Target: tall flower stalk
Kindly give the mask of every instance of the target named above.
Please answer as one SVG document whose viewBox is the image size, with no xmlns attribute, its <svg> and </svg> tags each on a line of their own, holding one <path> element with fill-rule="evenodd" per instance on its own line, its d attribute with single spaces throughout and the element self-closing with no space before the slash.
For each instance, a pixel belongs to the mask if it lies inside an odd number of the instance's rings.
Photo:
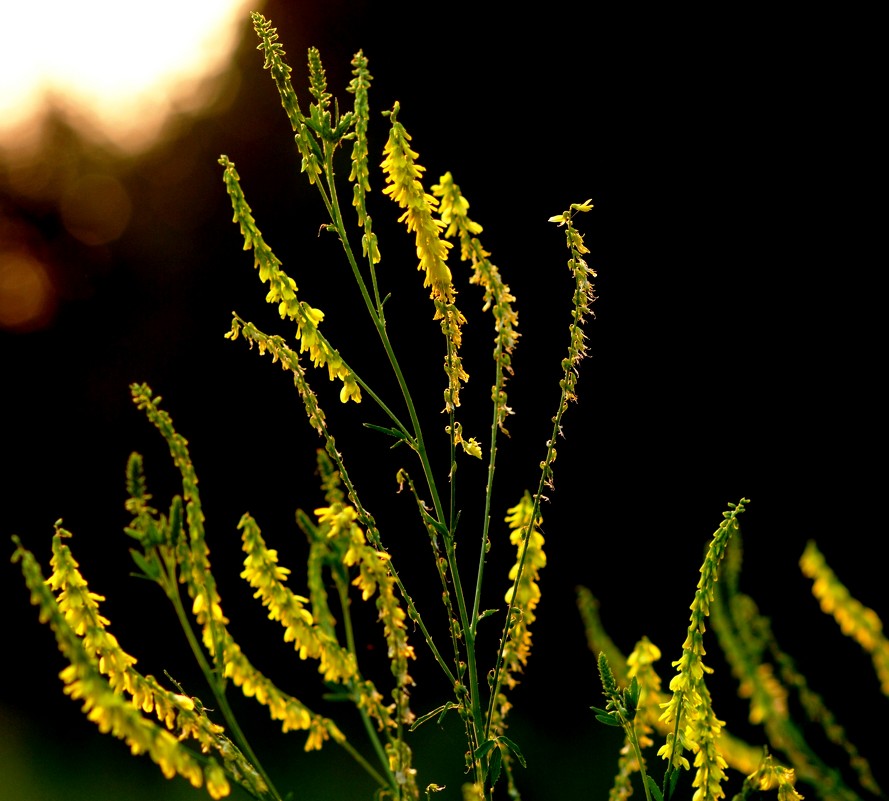
<svg viewBox="0 0 889 801">
<path fill-rule="evenodd" d="M 351 109 L 334 98 L 318 49 L 307 50 L 307 95 L 298 97 L 284 50 L 270 21 L 255 12 L 251 18 L 265 66 L 274 81 L 307 180 L 319 197 L 320 231 L 337 238 L 344 264 L 332 281 L 352 280 L 365 308 L 367 330 L 379 345 L 380 367 L 353 367 L 347 342 L 334 343 L 321 303 L 301 291 L 300 264 L 285 267 L 259 228 L 232 158 L 220 156 L 221 175 L 243 246 L 286 331 L 270 334 L 234 311 L 226 339 L 241 340 L 289 373 L 311 430 L 317 434 L 318 496 L 295 516 L 308 548 L 305 571 L 283 564 L 274 535 L 262 532 L 260 515 L 243 514 L 238 525 L 243 560 L 240 576 L 291 649 L 292 669 L 308 666 L 325 692 L 321 700 L 287 692 L 261 670 L 235 638 L 211 560 L 210 533 L 188 442 L 148 384 L 131 384 L 132 399 L 165 442 L 182 486 L 161 510 L 155 507 L 139 453 L 129 457 L 126 474 L 129 550 L 140 577 L 155 584 L 172 608 L 203 678 L 202 698 L 173 679 L 141 674 L 100 609 L 105 599 L 87 584 L 60 520 L 52 536 L 49 577 L 17 537 L 13 552 L 41 621 L 48 624 L 67 663 L 60 675 L 65 693 L 81 703 L 88 720 L 156 763 L 166 778 L 179 777 L 218 800 L 238 788 L 254 799 L 281 801 L 291 795 L 280 790 L 240 725 L 231 697 L 236 691 L 255 701 L 282 732 L 301 732 L 306 753 L 335 744 L 363 769 L 375 800 L 419 801 L 447 788 L 419 777 L 410 732 L 454 712 L 464 729 L 463 801 L 520 799 L 520 768 L 528 765 L 521 746 L 509 736 L 510 713 L 528 665 L 544 594 L 546 550 L 561 532 L 544 533 L 542 507 L 555 490 L 556 461 L 565 415 L 578 396 L 579 367 L 587 355 L 587 323 L 593 316 L 596 271 L 585 260 L 590 251 L 576 223 L 593 201 L 575 203 L 549 219 L 564 232 L 571 291 L 566 301 L 567 349 L 562 354 L 549 436 L 529 470 L 529 488 L 509 506 L 494 495 L 498 450 L 514 408 L 507 389 L 520 336 L 515 297 L 480 239 L 484 227 L 469 216 L 470 204 L 450 171 L 430 185 L 399 102 L 381 114 L 389 130 L 378 156 L 370 139 L 372 74 L 363 50 L 352 58 Z M 797 779 L 815 784 L 825 801 L 858 801 L 840 774 L 817 756 L 787 712 L 792 690 L 832 743 L 840 745 L 866 792 L 881 794 L 868 764 L 775 640 L 767 620 L 738 586 L 738 519 L 748 501 L 744 499 L 726 511 L 701 567 L 685 641 L 666 693 L 655 667 L 661 650 L 644 635 L 625 658 L 602 625 L 593 593 L 579 587 L 578 604 L 606 700 L 595 716 L 624 733 L 609 801 L 625 801 L 640 782 L 647 801 L 676 799 L 682 774 L 692 774 L 693 801 L 721 801 L 732 769 L 742 773 L 741 799 L 772 788 L 783 801 L 798 801 Z M 415 518 L 412 526 L 378 522 L 351 465 L 354 454 L 333 436 L 339 417 L 359 411 L 371 419 L 364 424 L 400 457 L 394 481 Z M 889 651 L 878 615 L 852 598 L 812 542 L 800 562 L 823 609 L 870 654 L 884 693 L 889 685 Z M 762 724 L 771 750 L 750 745 L 725 731 L 705 680 L 704 635 L 711 620 L 755 724 Z M 462 359 L 473 340 L 473 309 L 492 324 L 489 433 L 479 437 L 475 415 L 464 416 L 461 395 L 470 379 Z M 429 297 L 431 323 L 441 331 L 438 348 L 405 357 L 408 336 L 392 328 L 386 314 L 399 301 L 400 281 L 420 280 Z M 404 266 L 384 264 L 372 216 L 376 188 L 394 206 L 417 258 Z M 444 366 L 442 418 L 418 407 L 411 390 L 418 370 L 436 363 Z M 428 708 L 416 708 L 415 662 L 430 658 L 443 678 L 444 694 Z M 371 604 L 389 672 L 368 668 L 372 635 L 355 612 Z M 430 565 L 405 565 L 400 543 L 412 534 L 429 543 Z M 354 710 L 359 732 L 350 734 L 320 710 L 329 701 L 345 702 Z M 466 458 L 486 461 L 483 481 L 467 489 L 458 468 Z M 442 605 L 419 609 L 411 589 L 431 579 Z M 325 411 L 326 393 L 313 387 L 317 370 L 338 389 L 337 415 Z M 294 425 L 292 413 L 262 411 L 272 436 Z M 470 522 L 460 513 L 470 493 L 481 495 L 482 517 Z M 481 609 L 492 584 L 497 587 L 498 607 Z M 398 388 L 390 398 L 381 387 L 383 375 Z M 664 738 L 657 761 L 649 758 L 657 737 Z M 446 456 L 433 458 L 436 435 Z M 490 617 L 490 642 L 480 637 Z M 664 767 L 660 783 L 650 772 Z M 716 592 L 721 571 L 726 589 Z"/>
</svg>

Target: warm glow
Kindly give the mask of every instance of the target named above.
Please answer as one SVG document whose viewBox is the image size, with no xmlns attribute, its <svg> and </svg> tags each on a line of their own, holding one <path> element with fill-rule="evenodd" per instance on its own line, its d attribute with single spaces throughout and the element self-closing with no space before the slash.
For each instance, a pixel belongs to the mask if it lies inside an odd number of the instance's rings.
<svg viewBox="0 0 889 801">
<path fill-rule="evenodd" d="M 39 329 L 48 323 L 55 311 L 56 304 L 55 289 L 44 264 L 29 253 L 20 250 L 0 251 L 0 329 L 26 331 Z"/>
<path fill-rule="evenodd" d="M 27 148 L 47 110 L 54 107 L 81 131 L 130 151 L 149 145 L 169 115 L 195 109 L 212 98 L 213 78 L 223 72 L 230 61 L 240 36 L 249 28 L 248 12 L 263 5 L 255 0 L 153 0 L 149 4 L 118 0 L 36 0 L 26 3 L 9 0 L 0 0 L 0 149 Z"/>
</svg>

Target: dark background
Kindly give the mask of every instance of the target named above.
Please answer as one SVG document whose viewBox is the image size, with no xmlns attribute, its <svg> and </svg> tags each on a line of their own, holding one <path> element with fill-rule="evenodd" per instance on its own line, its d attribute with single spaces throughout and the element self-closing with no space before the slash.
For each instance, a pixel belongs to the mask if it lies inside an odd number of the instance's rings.
<svg viewBox="0 0 889 801">
<path fill-rule="evenodd" d="M 580 401 L 569 409 L 544 527 L 548 559 L 532 660 L 515 700 L 514 734 L 531 761 L 524 783 L 527 800 L 550 797 L 555 776 L 565 797 L 604 797 L 615 762 L 587 707 L 599 702 L 598 681 L 574 604 L 574 587 L 585 583 L 601 599 L 604 622 L 625 652 L 645 633 L 662 648 L 665 683 L 680 652 L 704 548 L 729 501 L 752 499 L 744 516 L 745 586 L 866 755 L 876 760 L 874 720 L 889 711 L 866 655 L 820 613 L 796 562 L 812 537 L 855 596 L 885 617 L 887 608 L 880 543 L 886 534 L 881 301 L 874 244 L 876 123 L 867 21 L 788 13 L 607 10 L 571 4 L 499 13 L 459 4 L 427 12 L 400 4 L 269 2 L 262 11 L 278 26 L 305 109 L 305 48 L 319 46 L 332 92 L 345 103 L 352 53 L 363 47 L 373 73 L 371 164 L 379 163 L 387 125 L 378 114 L 397 100 L 430 185 L 450 169 L 485 229 L 481 239 L 516 296 L 522 334 L 510 385 L 512 438 L 503 442 L 494 503 L 494 523 L 535 482 L 558 397 L 559 363 L 567 345 L 571 290 L 563 232 L 546 219 L 591 196 L 596 209 L 580 218 L 599 297 L 587 328 L 591 358 L 581 366 Z M 84 143 L 57 119 L 41 157 L 57 179 L 99 170 L 119 177 L 134 209 L 125 235 L 109 245 L 87 247 L 65 232 L 52 192 L 32 197 L 0 185 L 6 226 L 53 262 L 60 301 L 53 320 L 36 331 L 2 331 L 3 535 L 18 534 L 47 567 L 53 522 L 60 518 L 75 535 L 72 547 L 125 648 L 139 657 L 141 670 L 200 682 L 175 634 L 175 619 L 156 589 L 128 576 L 124 468 L 131 449 L 145 454 L 150 486 L 162 509 L 177 486 L 162 440 L 129 401 L 128 383 L 148 381 L 190 443 L 201 486 L 213 561 L 233 630 L 260 664 L 298 694 L 317 683 L 310 665 L 296 667 L 240 581 L 237 521 L 249 509 L 299 581 L 304 542 L 292 512 L 320 505 L 312 458 L 319 441 L 307 425 L 290 378 L 224 335 L 233 308 L 268 332 L 292 335 L 270 307 L 234 224 L 216 160 L 224 152 L 234 160 L 260 228 L 309 302 L 327 312 L 323 331 L 365 377 L 382 356 L 333 237 L 315 235 L 325 220 L 322 203 L 303 176 L 283 111 L 245 19 L 244 39 L 221 99 L 204 117 L 177 120 L 163 144 L 139 157 L 119 158 Z M 3 654 L 4 772 L 23 783 L 66 770 L 68 797 L 96 796 L 95 780 L 117 798 L 167 789 L 154 767 L 128 759 L 124 745 L 100 736 L 62 692 L 51 632 L 38 625 L 19 574 L 7 564 L 2 579 L 7 625 Z M 394 494 L 397 467 L 419 468 L 360 424 L 385 422 L 369 402 L 340 408 L 337 388 L 320 372 L 312 379 L 355 480 L 409 586 L 435 606 L 436 581 L 410 499 Z M 371 208 L 384 259 L 380 268 L 392 333 L 434 441 L 444 382 L 440 340 L 408 237 L 396 226 L 394 205 L 378 195 Z M 470 319 L 464 349 L 471 378 L 461 411 L 467 434 L 486 442 L 493 330 L 455 258 L 460 307 Z M 334 756 L 302 756 L 300 734 L 281 738 L 245 705 L 250 725 L 303 799 L 333 758 L 343 798 L 368 796 Z M 466 575 L 473 575 L 482 468 L 460 461 Z M 441 745 L 419 759 L 422 781 L 459 785 L 460 731 L 446 728 Z M 755 740 L 713 640 L 717 710 L 731 728 Z M 416 712 L 442 704 L 448 694 L 417 636 Z M 487 605 L 500 603 L 513 553 L 500 542 L 491 552 Z M 384 375 L 380 392 L 394 405 L 398 394 Z"/>
</svg>

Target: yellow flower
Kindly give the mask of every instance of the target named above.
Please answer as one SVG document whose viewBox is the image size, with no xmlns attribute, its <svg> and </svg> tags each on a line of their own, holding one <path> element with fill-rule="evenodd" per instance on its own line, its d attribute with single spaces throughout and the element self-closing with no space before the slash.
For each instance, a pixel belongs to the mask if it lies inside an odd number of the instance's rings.
<svg viewBox="0 0 889 801">
<path fill-rule="evenodd" d="M 207 791 L 212 799 L 218 799 L 226 797 L 230 794 L 230 786 L 223 770 L 215 761 L 211 761 L 204 769 L 204 776 Z"/>
<path fill-rule="evenodd" d="M 456 422 L 453 428 L 453 437 L 455 445 L 459 444 L 465 453 L 476 458 L 482 459 L 482 452 L 481 447 L 476 438 L 464 439 L 462 431 L 462 424 Z M 446 433 L 451 434 L 452 430 L 451 426 L 445 426 Z"/>
<path fill-rule="evenodd" d="M 350 399 L 356 402 L 361 402 L 361 390 L 355 379 L 353 374 L 349 374 L 344 380 L 340 393 L 340 399 L 342 403 L 347 403 Z"/>
<path fill-rule="evenodd" d="M 408 231 L 414 233 L 419 270 L 425 273 L 424 287 L 431 287 L 430 297 L 435 305 L 434 319 L 441 320 L 442 331 L 450 344 L 444 367 L 448 377 L 448 388 L 445 393 L 445 410 L 451 412 L 459 403 L 460 386 L 469 378 L 462 367 L 458 354 L 461 342 L 461 326 L 465 319 L 454 304 L 456 291 L 452 283 L 452 276 L 446 262 L 451 243 L 441 238 L 442 229 L 446 228 L 446 223 L 432 215 L 439 201 L 425 192 L 421 181 L 424 168 L 415 162 L 418 155 L 408 144 L 410 137 L 396 117 L 400 108 L 397 101 L 390 113 L 391 126 L 389 137 L 384 148 L 385 158 L 381 165 L 386 176 L 386 185 L 383 192 L 391 197 L 404 211 L 398 220 L 405 223 Z"/>
</svg>

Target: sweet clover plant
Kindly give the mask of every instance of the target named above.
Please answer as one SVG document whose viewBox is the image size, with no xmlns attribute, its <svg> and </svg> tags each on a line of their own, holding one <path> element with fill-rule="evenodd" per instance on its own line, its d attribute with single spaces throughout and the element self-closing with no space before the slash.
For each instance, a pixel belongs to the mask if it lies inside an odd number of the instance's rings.
<svg viewBox="0 0 889 801">
<path fill-rule="evenodd" d="M 305 752 L 337 746 L 372 778 L 378 799 L 461 798 L 466 801 L 521 797 L 521 770 L 536 770 L 507 732 L 513 693 L 528 662 L 546 562 L 541 506 L 552 491 L 564 416 L 575 399 L 595 292 L 579 218 L 593 208 L 590 200 L 574 203 L 548 220 L 563 231 L 573 292 L 566 305 L 567 334 L 548 437 L 527 469 L 531 486 L 506 509 L 494 506 L 498 444 L 513 412 L 507 392 L 520 331 L 515 299 L 480 238 L 484 228 L 469 216 L 470 205 L 450 171 L 430 184 L 396 104 L 385 112 L 389 132 L 379 161 L 369 141 L 371 72 L 362 51 L 353 56 L 348 108 L 332 97 L 318 50 L 308 50 L 308 106 L 293 88 L 285 53 L 271 22 L 255 12 L 251 21 L 295 139 L 305 177 L 316 189 L 327 215 L 322 230 L 337 239 L 385 358 L 400 393 L 396 403 L 350 362 L 349 343 L 334 343 L 324 333 L 325 312 L 308 301 L 264 238 L 245 197 L 233 159 L 218 159 L 236 223 L 262 283 L 290 333 L 267 333 L 235 312 L 228 333 L 290 373 L 311 429 L 318 434 L 319 501 L 311 511 L 298 510 L 296 520 L 306 539 L 306 563 L 298 582 L 250 513 L 240 520 L 244 579 L 301 661 L 313 662 L 328 696 L 355 707 L 366 742 L 356 743 L 333 718 L 265 675 L 233 636 L 211 564 L 210 541 L 189 446 L 149 385 L 132 384 L 132 398 L 165 440 L 181 479 L 181 492 L 156 509 L 139 454 L 131 455 L 126 472 L 132 558 L 141 577 L 156 584 L 172 606 L 206 683 L 201 699 L 172 679 L 143 675 L 117 638 L 72 553 L 72 534 L 56 523 L 48 579 L 34 555 L 16 538 L 14 552 L 42 621 L 50 626 L 68 664 L 60 675 L 66 692 L 100 730 L 124 741 L 134 755 L 147 754 L 167 777 L 180 777 L 218 800 L 238 791 L 270 801 L 301 797 L 278 785 L 240 726 L 229 696 L 238 691 L 260 704 L 284 732 L 303 732 Z M 727 510 L 708 547 L 692 602 L 686 640 L 678 647 L 667 691 L 655 667 L 662 650 L 643 636 L 630 655 L 621 654 L 601 625 L 596 597 L 584 586 L 577 590 L 578 609 L 599 668 L 585 698 L 577 691 L 577 711 L 623 732 L 626 744 L 620 752 L 578 755 L 578 761 L 617 766 L 610 801 L 643 794 L 647 801 L 684 798 L 705 801 L 724 799 L 733 774 L 739 787 L 736 799 L 752 799 L 771 789 L 784 801 L 805 797 L 846 800 L 883 796 L 867 762 L 777 641 L 752 599 L 740 590 L 740 519 L 749 500 L 741 499 Z M 404 359 L 400 332 L 388 326 L 388 282 L 371 213 L 372 186 L 382 180 L 382 190 L 411 238 L 432 321 L 440 328 L 442 416 L 430 418 L 416 403 L 410 389 L 417 365 Z M 362 495 L 312 384 L 319 376 L 337 382 L 341 404 L 375 409 L 368 427 L 403 456 L 393 485 L 416 509 L 416 531 L 428 541 L 429 564 L 405 569 L 395 537 L 378 525 L 372 510 L 382 501 Z M 872 657 L 884 693 L 889 694 L 889 647 L 876 613 L 853 600 L 812 542 L 800 564 L 822 606 Z M 489 429 L 483 436 L 462 419 L 461 392 L 469 378 L 462 362 L 467 316 L 485 315 L 493 335 Z M 446 716 L 458 717 L 465 741 L 464 786 L 447 788 L 415 769 L 412 732 Z M 749 744 L 729 733 L 708 687 L 704 645 L 710 624 L 750 707 L 750 722 L 763 726 L 763 744 Z M 368 673 L 353 604 L 374 604 L 390 671 L 384 681 Z M 484 463 L 484 512 L 477 522 L 461 518 L 458 467 L 466 459 Z M 846 753 L 853 778 L 825 761 L 808 743 L 788 699 L 793 692 L 800 708 Z M 413 666 L 420 658 L 434 662 L 450 689 L 432 708 L 415 708 Z M 442 606 L 420 609 L 411 595 L 418 581 L 440 584 Z M 489 575 L 488 552 L 512 548 L 514 555 L 508 575 Z M 437 470 L 428 446 L 431 436 L 447 441 L 447 468 Z M 484 586 L 498 586 L 499 608 L 483 609 Z"/>
</svg>

